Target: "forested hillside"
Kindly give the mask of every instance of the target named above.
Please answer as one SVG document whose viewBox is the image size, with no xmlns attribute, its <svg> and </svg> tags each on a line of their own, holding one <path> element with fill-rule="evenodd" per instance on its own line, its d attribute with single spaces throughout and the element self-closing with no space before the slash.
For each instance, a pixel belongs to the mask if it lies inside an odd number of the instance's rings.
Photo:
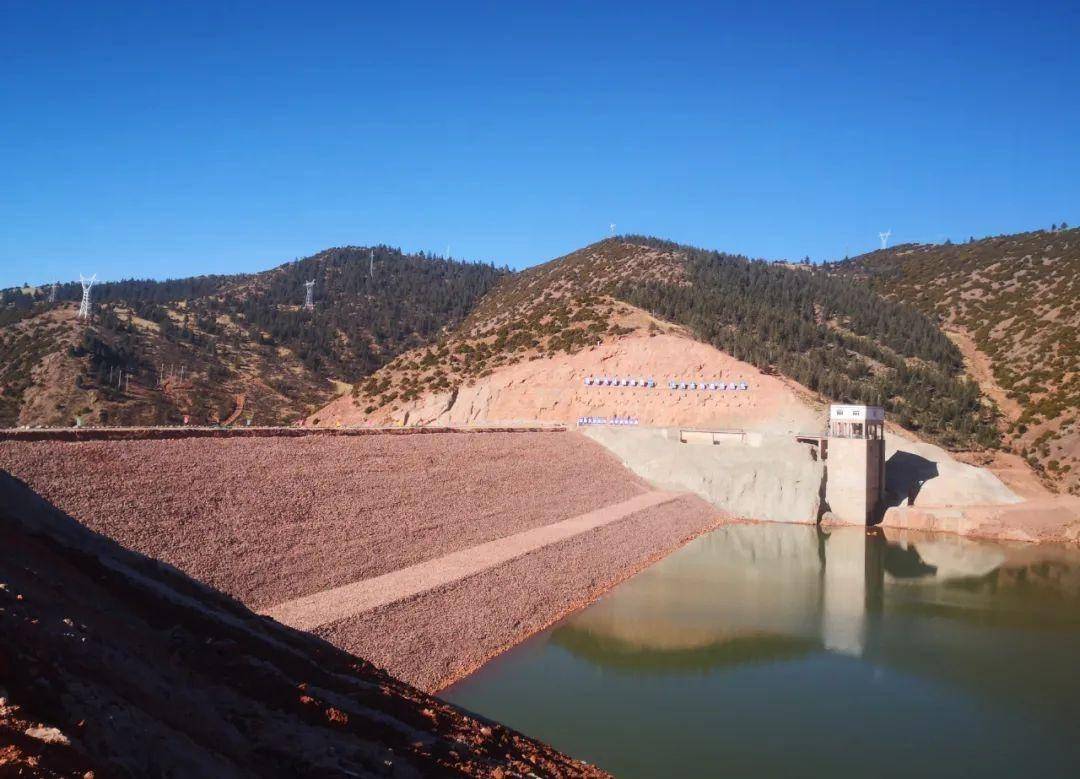
<svg viewBox="0 0 1080 779">
<path fill-rule="evenodd" d="M 371 412 L 399 401 L 410 402 L 426 392 L 448 390 L 489 374 L 494 370 L 531 357 L 576 351 L 601 339 L 628 334 L 644 324 L 628 307 L 613 296 L 620 281 L 629 278 L 652 279 L 676 279 L 682 272 L 682 261 L 675 255 L 611 239 L 562 257 L 504 277 L 478 304 L 462 326 L 426 348 L 405 352 L 353 390 L 359 406 Z"/>
<path fill-rule="evenodd" d="M 301 418 L 353 383 L 357 406 L 366 412 L 414 400 L 426 392 L 452 390 L 513 362 L 581 350 L 604 339 L 676 328 L 760 368 L 788 376 L 828 399 L 883 404 L 895 421 L 951 448 L 994 446 L 1004 434 L 1032 463 L 1067 483 L 1077 475 L 1078 348 L 1076 334 L 1080 310 L 1078 230 L 1058 230 L 938 247 L 900 247 L 824 268 L 770 263 L 636 235 L 610 239 L 518 273 L 378 247 L 333 249 L 259 274 L 100 284 L 94 291 L 94 319 L 88 324 L 75 320 L 79 285 L 60 285 L 51 304 L 47 288 L 5 290 L 0 312 L 0 424 L 70 424 L 77 415 L 92 423 L 211 422 L 225 420 L 279 423 Z M 976 384 L 971 348 L 992 363 L 993 382 Z M 305 281 L 314 280 L 314 308 L 304 308 Z"/>
<path fill-rule="evenodd" d="M 912 305 L 935 319 L 967 350 L 970 369 L 1003 409 L 1003 429 L 1007 442 L 1053 482 L 1080 494 L 1080 240 L 1080 229 L 1062 228 L 938 245 L 907 244 L 857 257 L 829 267 L 830 274 L 860 283 L 890 299 Z"/>
<path fill-rule="evenodd" d="M 460 329 L 423 351 L 405 353 L 357 388 L 358 403 L 371 411 L 400 400 L 411 401 L 425 391 L 450 389 L 515 361 L 581 349 L 603 338 L 615 338 L 640 329 L 658 329 L 668 323 L 684 326 L 693 336 L 768 371 L 778 371 L 833 400 L 884 404 L 895 420 L 951 447 L 992 446 L 997 439 L 993 407 L 983 401 L 977 385 L 963 375 L 961 353 L 928 316 L 904 304 L 883 299 L 856 283 L 808 268 L 795 268 L 689 247 L 643 236 L 627 236 L 605 241 L 506 278 L 482 300 Z M 633 314 L 640 309 L 654 316 L 656 321 Z"/>
<path fill-rule="evenodd" d="M 77 415 L 92 423 L 173 423 L 188 415 L 193 423 L 225 420 L 238 409 L 256 424 L 288 422 L 332 397 L 341 381 L 352 384 L 402 352 L 434 340 L 443 329 L 457 325 L 504 272 L 485 264 L 456 262 L 423 255 L 407 255 L 389 247 L 331 249 L 259 274 L 199 277 L 165 281 L 133 280 L 100 284 L 93 289 L 94 315 L 88 324 L 74 318 L 82 288 L 77 283 L 58 286 L 50 303 L 50 288 L 5 290 L 0 307 L 0 424 L 71 424 Z M 305 309 L 305 281 L 315 280 L 313 309 Z"/>
</svg>

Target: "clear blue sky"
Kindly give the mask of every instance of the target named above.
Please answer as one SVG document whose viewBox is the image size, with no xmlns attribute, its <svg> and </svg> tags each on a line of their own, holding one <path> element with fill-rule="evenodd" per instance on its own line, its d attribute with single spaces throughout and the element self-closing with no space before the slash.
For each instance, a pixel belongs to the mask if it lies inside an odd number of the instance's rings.
<svg viewBox="0 0 1080 779">
<path fill-rule="evenodd" d="M 383 243 L 524 267 L 603 237 L 609 226 L 756 256 L 825 259 L 872 249 L 878 230 L 893 229 L 894 241 L 958 239 L 1080 221 L 1080 4 L 1073 2 L 804 3 L 551 2 L 435 3 L 132 3 L 0 0 L 0 286 L 74 278 L 80 271 L 110 278 L 259 270 L 333 245 Z"/>
</svg>

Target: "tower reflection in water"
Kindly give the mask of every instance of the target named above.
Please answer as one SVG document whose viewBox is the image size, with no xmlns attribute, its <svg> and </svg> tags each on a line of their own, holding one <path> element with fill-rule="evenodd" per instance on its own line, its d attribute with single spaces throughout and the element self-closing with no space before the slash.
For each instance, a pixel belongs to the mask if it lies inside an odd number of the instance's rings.
<svg viewBox="0 0 1080 779">
<path fill-rule="evenodd" d="M 1075 599 L 1080 591 L 1080 568 L 1071 550 L 1029 545 L 1006 545 L 960 538 L 855 527 L 824 529 L 814 526 L 732 524 L 705 536 L 629 581 L 610 596 L 564 621 L 552 632 L 551 641 L 580 657 L 610 668 L 648 672 L 768 661 L 823 650 L 855 657 L 891 657 L 886 612 L 904 616 L 935 613 L 958 619 L 1008 623 L 1029 613 L 1033 589 L 1055 596 L 1049 626 L 1060 621 L 1059 597 Z M 1067 618 L 1062 627 L 1076 629 L 1075 621 Z"/>
<path fill-rule="evenodd" d="M 838 529 L 749 523 L 728 525 L 694 541 L 607 594 L 597 602 L 497 658 L 474 675 L 442 693 L 452 701 L 541 738 L 574 755 L 597 763 L 620 776 L 645 777 L 679 775 L 838 776 L 937 776 L 1073 775 L 1080 759 L 1074 724 L 1080 720 L 1080 682 L 1074 671 L 1080 652 L 1080 549 L 1050 546 L 999 543 L 855 527 Z"/>
</svg>

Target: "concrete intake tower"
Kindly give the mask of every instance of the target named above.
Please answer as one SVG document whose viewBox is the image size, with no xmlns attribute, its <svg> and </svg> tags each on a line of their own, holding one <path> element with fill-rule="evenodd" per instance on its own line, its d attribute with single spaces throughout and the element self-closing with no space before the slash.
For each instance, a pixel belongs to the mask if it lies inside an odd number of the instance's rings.
<svg viewBox="0 0 1080 779">
<path fill-rule="evenodd" d="M 831 511 L 842 521 L 854 524 L 870 524 L 874 522 L 881 507 L 885 481 L 884 412 L 882 407 L 860 405 L 831 404 L 830 409 L 827 463 L 826 501 Z"/>
</svg>

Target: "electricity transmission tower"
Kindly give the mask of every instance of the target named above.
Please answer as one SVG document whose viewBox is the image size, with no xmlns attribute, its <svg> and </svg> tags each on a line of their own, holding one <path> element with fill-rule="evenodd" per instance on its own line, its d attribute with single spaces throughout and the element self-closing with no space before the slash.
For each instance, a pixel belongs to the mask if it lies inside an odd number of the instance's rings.
<svg viewBox="0 0 1080 779">
<path fill-rule="evenodd" d="M 374 251 L 370 249 L 369 268 L 369 277 L 373 279 L 374 271 Z"/>
<path fill-rule="evenodd" d="M 305 308 L 310 310 L 314 308 L 313 297 L 313 291 L 315 283 L 315 279 L 310 281 L 305 282 L 306 292 Z"/>
<path fill-rule="evenodd" d="M 609 232 L 611 237 L 614 237 L 616 228 L 616 224 L 614 223 L 610 223 L 609 226 Z"/>
<path fill-rule="evenodd" d="M 48 298 L 48 302 L 51 304 L 56 302 L 57 287 L 57 283 L 54 282 L 51 286 Z"/>
<path fill-rule="evenodd" d="M 883 250 L 887 248 L 888 242 L 891 235 L 891 228 L 884 232 L 879 232 L 879 237 L 881 241 L 881 247 Z"/>
<path fill-rule="evenodd" d="M 80 273 L 80 280 L 83 291 L 78 317 L 81 319 L 89 319 L 90 315 L 91 293 L 91 289 L 96 280 L 96 273 L 88 279 L 84 277 Z"/>
</svg>

